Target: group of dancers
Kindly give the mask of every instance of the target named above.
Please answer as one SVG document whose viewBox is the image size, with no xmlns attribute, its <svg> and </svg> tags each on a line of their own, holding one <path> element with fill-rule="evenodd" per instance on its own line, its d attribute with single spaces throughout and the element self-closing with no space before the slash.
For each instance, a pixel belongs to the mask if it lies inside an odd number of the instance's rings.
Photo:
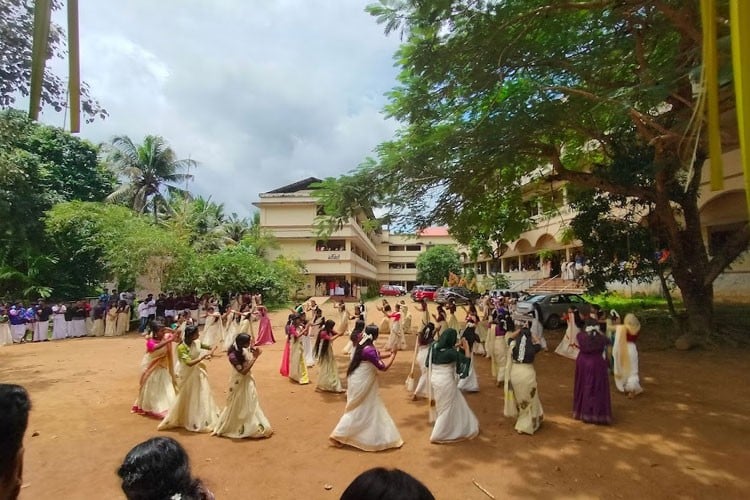
<svg viewBox="0 0 750 500">
<path fill-rule="evenodd" d="M 211 304 L 206 309 L 204 330 L 201 338 L 198 325 L 187 310 L 179 313 L 175 322 L 167 327 L 168 318 L 156 317 L 149 325 L 138 396 L 130 410 L 135 413 L 161 419 L 157 429 L 183 428 L 195 432 L 209 432 L 213 435 L 234 438 L 265 438 L 274 432 L 259 404 L 256 387 L 250 370 L 262 353 L 260 346 L 275 343 L 267 309 L 260 302 L 257 295 L 249 306 L 239 306 L 240 310 L 228 309 L 221 315 Z M 212 358 L 220 348 L 225 348 L 232 372 L 226 405 L 221 411 L 213 399 L 204 361 Z M 258 319 L 257 334 L 253 325 L 253 317 Z"/>
<path fill-rule="evenodd" d="M 537 353 L 546 348 L 537 313 L 530 318 L 515 317 L 509 297 L 483 298 L 476 304 L 468 304 L 463 328 L 458 328 L 457 305 L 451 301 L 432 315 L 425 300 L 415 305 L 420 323 L 406 386 L 413 400 L 428 398 L 430 421 L 434 423 L 430 440 L 436 444 L 472 439 L 479 434 L 479 422 L 461 393 L 479 391 L 474 360 L 483 356 L 489 357 L 494 381 L 504 389 L 504 415 L 516 419 L 515 428 L 518 433 L 533 434 L 542 424 L 544 417 L 533 364 Z M 253 307 L 260 320 L 257 336 L 246 312 L 229 309 L 222 315 L 208 307 L 202 337 L 188 315 L 171 328 L 158 318 L 152 324 L 141 379 L 141 387 L 132 411 L 162 419 L 158 429 L 176 427 L 223 436 L 260 438 L 270 436 L 273 431 L 258 402 L 257 390 L 250 369 L 262 353 L 260 346 L 274 341 L 266 309 Z M 336 319 L 326 319 L 314 300 L 296 307 L 289 316 L 285 329 L 286 339 L 279 373 L 302 386 L 311 383 L 309 368 L 318 364 L 317 391 L 347 394 L 344 413 L 329 438 L 334 444 L 352 446 L 369 452 L 401 447 L 404 441 L 378 393 L 378 373 L 387 371 L 405 345 L 404 333 L 410 333 L 410 308 L 401 302 L 392 307 L 385 300 L 377 308 L 384 316 L 379 326 L 366 322 L 365 303 L 359 302 L 351 315 L 342 301 L 335 306 Z M 576 360 L 573 417 L 588 423 L 610 424 L 609 371 L 614 370 L 616 387 L 632 397 L 640 392 L 636 339 L 641 326 L 631 313 L 622 322 L 614 310 L 606 318 L 596 305 L 586 318 L 571 307 L 567 331 L 555 352 Z M 225 348 L 233 371 L 226 407 L 220 412 L 212 398 L 203 361 L 214 355 L 219 348 Z M 342 352 L 350 358 L 343 387 L 332 343 L 341 336 L 349 339 Z M 385 329 L 389 339 L 379 350 L 375 343 Z M 349 322 L 355 323 L 350 333 Z"/>
</svg>

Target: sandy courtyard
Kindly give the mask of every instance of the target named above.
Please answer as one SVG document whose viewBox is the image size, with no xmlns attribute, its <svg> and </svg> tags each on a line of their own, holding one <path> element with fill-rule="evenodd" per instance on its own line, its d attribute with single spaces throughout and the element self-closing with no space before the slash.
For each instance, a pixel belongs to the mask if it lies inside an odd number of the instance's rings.
<svg viewBox="0 0 750 500">
<path fill-rule="evenodd" d="M 535 364 L 546 421 L 534 437 L 515 434 L 513 420 L 502 417 L 502 391 L 492 383 L 488 359 L 477 360 L 481 392 L 465 396 L 480 422 L 480 435 L 475 440 L 451 445 L 430 445 L 427 403 L 409 401 L 403 385 L 411 363 L 411 350 L 401 352 L 392 369 L 380 375 L 381 394 L 406 444 L 400 449 L 375 454 L 330 446 L 327 438 L 345 408 L 345 396 L 315 392 L 316 368 L 311 369 L 312 385 L 297 386 L 279 375 L 285 310 L 272 315 L 277 344 L 267 347 L 253 369 L 263 409 L 276 432 L 270 439 L 237 441 L 182 431 L 162 432 L 179 440 L 190 453 L 194 473 L 203 479 L 219 499 L 336 499 L 358 473 L 373 466 L 399 467 L 421 479 L 439 499 L 488 499 L 471 481 L 475 480 L 498 498 L 749 498 L 750 490 L 747 467 L 750 459 L 750 392 L 747 350 L 678 352 L 674 350 L 641 352 L 641 380 L 646 392 L 632 401 L 613 391 L 614 426 L 597 428 L 571 419 L 574 362 L 553 354 L 540 353 Z M 0 382 L 22 383 L 31 393 L 33 409 L 25 441 L 26 457 L 22 499 L 81 499 L 122 498 L 115 472 L 126 452 L 135 444 L 157 434 L 157 421 L 129 413 L 137 394 L 140 363 L 145 343 L 136 333 L 124 337 L 76 339 L 0 348 Z M 217 404 L 223 407 L 231 368 L 223 354 L 209 361 L 209 376 Z M 344 379 L 348 357 L 338 355 L 339 369 Z M 380 314 L 370 306 L 367 319 L 380 321 Z M 546 332 L 554 348 L 561 332 Z M 323 305 L 324 315 L 333 317 L 331 304 Z M 340 338 L 333 349 L 338 353 L 345 343 Z M 408 335 L 409 346 L 413 348 L 414 336 Z"/>
</svg>

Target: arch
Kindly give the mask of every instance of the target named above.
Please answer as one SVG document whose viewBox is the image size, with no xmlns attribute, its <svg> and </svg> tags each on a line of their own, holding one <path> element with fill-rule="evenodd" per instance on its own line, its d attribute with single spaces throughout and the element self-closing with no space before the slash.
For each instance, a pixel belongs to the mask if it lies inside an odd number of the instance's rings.
<svg viewBox="0 0 750 500">
<path fill-rule="evenodd" d="M 516 243 L 513 250 L 517 253 L 528 253 L 533 251 L 533 248 L 530 242 L 524 238 L 520 238 Z"/>
<path fill-rule="evenodd" d="M 705 227 L 726 224 L 730 224 L 740 222 L 744 222 L 748 220 L 748 210 L 744 190 L 730 190 L 718 194 L 702 205 L 700 209 L 701 225 Z"/>
<path fill-rule="evenodd" d="M 556 249 L 560 247 L 554 236 L 548 233 L 543 233 L 537 240 L 535 246 L 536 250 L 547 249 Z"/>
</svg>

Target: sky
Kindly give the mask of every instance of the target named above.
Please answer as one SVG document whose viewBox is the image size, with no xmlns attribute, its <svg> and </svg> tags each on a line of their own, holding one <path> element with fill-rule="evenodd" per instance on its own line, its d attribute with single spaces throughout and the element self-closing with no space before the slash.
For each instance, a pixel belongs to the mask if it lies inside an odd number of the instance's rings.
<svg viewBox="0 0 750 500">
<path fill-rule="evenodd" d="M 81 136 L 98 144 L 118 135 L 128 135 L 138 144 L 148 134 L 164 136 L 179 158 L 190 158 L 199 162 L 190 191 L 225 205 L 225 212 L 249 217 L 261 193 L 312 176 L 322 178 L 351 172 L 380 143 L 391 138 L 398 124 L 383 117 L 384 94 L 395 86 L 398 71 L 392 62 L 400 37 L 385 35 L 382 27 L 364 9 L 372 0 L 109 0 L 80 0 L 81 78 L 91 86 L 91 93 L 109 111 L 109 118 L 82 125 Z M 39 119 L 54 126 L 63 126 L 63 116 L 47 108 Z M 63 77 L 67 73 L 65 61 L 54 61 L 47 67 Z M 64 26 L 64 15 L 57 13 L 55 19 Z"/>
</svg>

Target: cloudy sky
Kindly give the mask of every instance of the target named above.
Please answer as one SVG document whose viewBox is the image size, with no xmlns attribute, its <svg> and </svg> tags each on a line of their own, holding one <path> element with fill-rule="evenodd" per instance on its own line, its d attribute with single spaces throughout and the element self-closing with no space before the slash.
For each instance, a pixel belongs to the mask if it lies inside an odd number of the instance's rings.
<svg viewBox="0 0 750 500">
<path fill-rule="evenodd" d="M 396 69 L 392 57 L 399 44 L 398 36 L 385 36 L 382 28 L 363 8 L 373 0 L 101 0 L 80 0 L 81 71 L 93 94 L 111 114 L 107 120 L 82 125 L 82 136 L 98 143 L 117 135 L 128 135 L 137 142 L 149 133 L 164 136 L 180 157 L 196 159 L 200 164 L 190 190 L 225 204 L 226 212 L 249 216 L 259 193 L 311 176 L 335 176 L 352 170 L 377 144 L 391 137 L 397 125 L 381 116 L 385 93 L 395 85 Z M 62 127 L 63 117 L 48 110 L 41 120 Z M 65 75 L 64 63 L 55 62 L 51 70 Z"/>
</svg>

